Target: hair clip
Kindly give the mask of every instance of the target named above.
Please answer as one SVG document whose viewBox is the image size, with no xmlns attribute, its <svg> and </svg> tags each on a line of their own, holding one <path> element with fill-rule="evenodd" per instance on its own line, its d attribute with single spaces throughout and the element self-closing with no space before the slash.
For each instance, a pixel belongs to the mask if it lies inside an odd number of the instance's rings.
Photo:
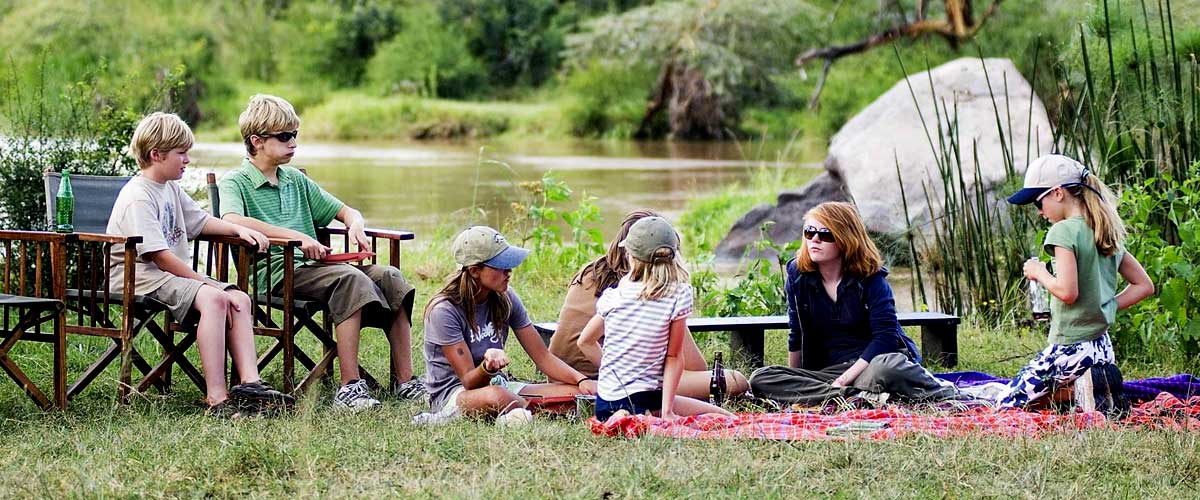
<svg viewBox="0 0 1200 500">
<path fill-rule="evenodd" d="M 1089 168 L 1085 167 L 1084 168 L 1080 177 L 1081 180 L 1086 178 L 1090 173 L 1090 172 Z"/>
</svg>

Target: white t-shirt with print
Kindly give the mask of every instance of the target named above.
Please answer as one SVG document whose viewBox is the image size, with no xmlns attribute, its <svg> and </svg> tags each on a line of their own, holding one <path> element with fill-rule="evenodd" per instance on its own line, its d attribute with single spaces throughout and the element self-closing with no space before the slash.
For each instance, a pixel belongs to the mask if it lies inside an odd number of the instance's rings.
<svg viewBox="0 0 1200 500">
<path fill-rule="evenodd" d="M 190 265 L 191 256 L 188 242 L 198 236 L 212 215 L 202 209 L 173 181 L 159 184 L 140 175 L 132 178 L 121 190 L 114 205 L 106 230 L 108 234 L 142 237 L 142 242 L 136 246 L 137 259 L 136 268 L 135 293 L 144 295 L 156 290 L 173 275 L 162 270 L 152 261 L 147 260 L 147 254 L 165 249 Z M 123 285 L 124 246 L 112 245 L 109 273 L 111 292 L 122 293 Z"/>
<path fill-rule="evenodd" d="M 615 401 L 638 392 L 656 390 L 662 387 L 670 324 L 675 319 L 685 319 L 691 314 L 693 306 L 693 289 L 686 283 L 677 284 L 672 292 L 658 299 L 646 301 L 638 298 L 645 285 L 641 282 L 632 282 L 626 277 L 621 280 L 616 287 L 606 290 L 596 303 L 597 312 L 604 320 L 604 338 L 598 388 L 599 396 L 608 401 Z"/>
</svg>

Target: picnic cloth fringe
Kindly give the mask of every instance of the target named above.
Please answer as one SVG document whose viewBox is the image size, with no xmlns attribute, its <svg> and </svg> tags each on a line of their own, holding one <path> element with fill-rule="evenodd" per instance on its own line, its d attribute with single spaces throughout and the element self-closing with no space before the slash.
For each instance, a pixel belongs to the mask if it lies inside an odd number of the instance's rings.
<svg viewBox="0 0 1200 500">
<path fill-rule="evenodd" d="M 1186 400 L 1194 396 L 1200 395 L 1200 379 L 1190 374 L 1178 374 L 1167 377 L 1158 377 L 1127 381 L 1123 385 L 1124 396 L 1132 404 L 1154 400 L 1160 393 L 1167 392 L 1182 400 Z M 1008 383 L 1009 379 L 996 376 L 982 372 L 969 371 L 938 374 L 934 376 L 951 382 L 960 387 L 968 387 L 993 382 Z"/>
<path fill-rule="evenodd" d="M 1109 422 L 1101 412 L 1081 412 L 1066 414 L 1008 409 L 973 408 L 961 413 L 947 416 L 916 415 L 896 408 L 853 410 L 833 415 L 806 413 L 743 413 L 732 416 L 708 415 L 685 417 L 672 422 L 645 415 L 619 417 L 603 423 L 591 418 L 588 422 L 593 433 L 602 436 L 631 438 L 645 436 L 697 439 L 835 440 L 850 439 L 882 440 L 915 434 L 943 437 L 973 435 L 986 435 L 1008 437 L 1039 437 L 1045 434 L 1099 428 L 1160 429 L 1180 431 L 1200 431 L 1200 396 L 1183 400 L 1167 393 L 1161 393 L 1156 398 L 1139 404 L 1131 409 L 1130 415 L 1118 422 Z M 830 434 L 831 428 L 857 422 L 874 422 L 887 424 L 884 428 L 851 436 Z"/>
</svg>

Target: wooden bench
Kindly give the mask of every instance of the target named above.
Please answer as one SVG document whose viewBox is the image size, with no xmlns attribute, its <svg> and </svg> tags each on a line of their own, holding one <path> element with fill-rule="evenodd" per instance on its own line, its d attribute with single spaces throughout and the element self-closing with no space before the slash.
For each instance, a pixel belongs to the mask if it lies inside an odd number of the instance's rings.
<svg viewBox="0 0 1200 500">
<path fill-rule="evenodd" d="M 727 331 L 731 333 L 730 346 L 734 356 L 745 356 L 756 368 L 764 365 L 764 339 L 766 330 L 788 330 L 787 315 L 770 316 L 732 317 L 689 317 L 688 328 L 694 332 L 712 332 Z M 957 329 L 961 319 L 956 316 L 933 312 L 915 312 L 897 314 L 901 326 L 921 326 L 921 350 L 926 364 L 937 363 L 946 367 L 954 367 L 958 362 Z M 551 336 L 557 328 L 557 324 L 552 322 L 534 324 L 548 346 Z"/>
</svg>

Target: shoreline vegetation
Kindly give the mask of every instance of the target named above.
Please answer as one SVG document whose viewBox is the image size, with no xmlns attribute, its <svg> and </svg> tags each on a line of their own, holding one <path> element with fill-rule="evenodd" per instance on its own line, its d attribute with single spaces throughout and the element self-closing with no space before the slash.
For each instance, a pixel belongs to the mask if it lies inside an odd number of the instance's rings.
<svg viewBox="0 0 1200 500">
<path fill-rule="evenodd" d="M 703 2 L 522 0 L 276 2 L 0 1 L 0 46 L 11 63 L 0 69 L 0 130 L 12 140 L 0 149 L 0 220 L 6 227 L 39 228 L 42 167 L 112 175 L 136 170 L 123 151 L 137 118 L 147 110 L 174 109 L 198 127 L 202 140 L 236 141 L 236 113 L 252 92 L 276 93 L 298 105 L 306 139 L 465 138 L 487 140 L 626 139 L 638 128 L 655 69 L 561 55 L 586 53 L 571 35 L 596 26 L 635 26 L 665 12 L 694 12 Z M 883 442 L 782 442 L 596 438 L 579 422 L 553 420 L 505 430 L 472 420 L 425 428 L 410 423 L 425 404 L 386 398 L 380 411 L 349 415 L 329 408 L 333 386 L 321 386 L 301 397 L 294 415 L 232 423 L 203 416 L 199 392 L 178 375 L 171 394 L 139 393 L 130 405 L 114 405 L 115 367 L 60 412 L 43 413 L 6 377 L 0 385 L 0 496 L 158 497 L 379 496 L 462 497 L 780 497 L 810 494 L 826 497 L 1191 497 L 1200 478 L 1200 437 L 1196 433 L 1102 429 L 1018 439 L 910 437 Z M 1156 296 L 1117 316 L 1118 361 L 1126 380 L 1200 370 L 1200 143 L 1199 7 L 1193 2 L 1148 0 L 1006 1 L 978 38 L 979 55 L 1011 57 L 1028 77 L 1039 68 L 1035 85 L 1073 154 L 1092 159 L 1101 176 L 1122 189 L 1122 214 L 1130 228 L 1129 250 L 1139 256 L 1160 290 Z M 1023 244 L 1039 239 L 1037 220 L 1007 226 L 997 218 L 1025 215 L 985 212 L 964 193 L 928 255 L 898 246 L 891 257 L 913 261 L 915 281 L 944 295 L 921 298 L 930 307 L 961 301 L 960 364 L 954 368 L 1011 376 L 1046 343 L 1045 331 L 1030 322 L 1004 239 Z M 787 64 L 762 73 L 767 83 L 737 94 L 739 138 L 822 140 L 904 74 L 902 67 L 919 70 L 977 51 L 972 45 L 955 52 L 939 39 L 923 39 L 841 60 L 829 75 L 817 114 L 802 109 L 816 79 Z M 750 181 L 695 200 L 678 222 L 697 291 L 698 316 L 778 313 L 783 306 L 778 260 L 745 262 L 730 279 L 713 271 L 711 250 L 744 209 L 804 183 L 772 161 L 761 159 Z M 605 246 L 595 206 L 552 177 L 514 187 L 515 216 L 505 229 L 535 251 L 511 278 L 535 322 L 555 319 L 570 275 Z M 452 269 L 448 240 L 475 214 L 459 214 L 403 252 L 402 271 L 417 287 L 418 312 Z M 854 40 L 877 25 L 878 0 L 810 1 L 820 34 L 794 44 Z M 50 347 L 21 342 L 9 353 L 35 380 L 49 380 Z M 69 339 L 68 370 L 75 375 L 110 345 L 103 339 Z M 379 374 L 389 356 L 384 335 L 367 329 L 359 352 L 365 366 Z M 786 363 L 786 334 L 772 331 L 766 339 L 767 364 Z M 726 334 L 696 335 L 705 356 L 729 349 Z M 510 353 L 517 377 L 538 377 L 529 357 L 515 347 Z M 952 147 L 935 152 L 951 183 L 961 162 Z M 423 326 L 416 313 L 412 359 L 421 372 Z M 731 50 L 718 63 L 778 64 Z M 778 1 L 743 3 L 790 9 L 801 2 Z M 269 382 L 280 378 L 278 362 L 262 373 Z M 144 335 L 138 349 L 154 354 L 153 340 Z M 307 350 L 320 348 L 310 336 L 300 336 Z"/>
</svg>

